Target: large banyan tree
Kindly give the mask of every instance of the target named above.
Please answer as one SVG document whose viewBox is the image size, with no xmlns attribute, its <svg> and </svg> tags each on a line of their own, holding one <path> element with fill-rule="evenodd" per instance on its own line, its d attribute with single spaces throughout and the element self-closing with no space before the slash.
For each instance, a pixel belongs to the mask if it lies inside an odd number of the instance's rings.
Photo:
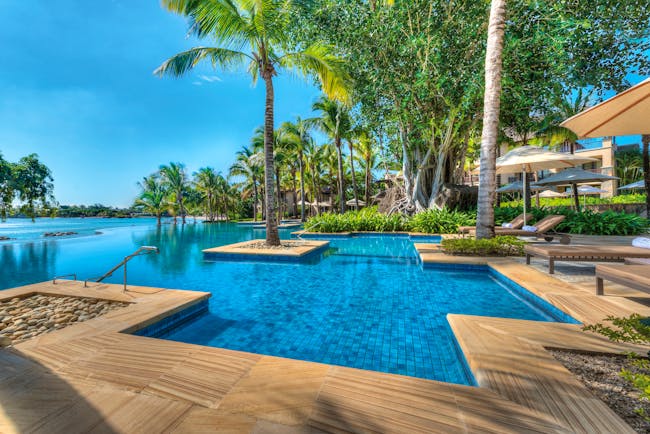
<svg viewBox="0 0 650 434">
<path fill-rule="evenodd" d="M 323 0 L 305 10 L 294 27 L 306 44 L 315 39 L 334 45 L 347 60 L 354 83 L 355 110 L 387 154 L 401 163 L 402 195 L 396 199 L 396 208 L 409 212 L 445 206 L 450 197 L 447 188 L 460 184 L 465 171 L 465 161 L 476 157 L 481 132 L 484 63 L 489 1 L 463 0 L 397 0 L 390 5 L 374 2 L 374 7 L 364 0 Z M 649 23 L 650 12 L 633 0 L 595 0 L 587 3 L 565 0 L 513 0 L 508 2 L 505 43 L 501 127 L 524 136 L 533 134 L 557 108 L 557 102 L 581 89 L 591 89 L 595 95 L 625 87 L 628 72 L 648 73 Z"/>
</svg>

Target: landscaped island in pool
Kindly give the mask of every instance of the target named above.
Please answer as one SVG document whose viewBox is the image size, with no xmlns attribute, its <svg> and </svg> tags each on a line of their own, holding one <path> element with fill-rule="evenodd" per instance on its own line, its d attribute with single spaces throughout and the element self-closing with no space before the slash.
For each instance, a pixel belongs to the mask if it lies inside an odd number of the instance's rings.
<svg viewBox="0 0 650 434">
<path fill-rule="evenodd" d="M 206 313 L 197 315 L 172 330 L 155 329 L 159 337 L 191 343 L 380 371 L 464 384 L 474 384 L 445 317 L 448 313 L 467 314 L 546 321 L 567 321 L 571 320 L 536 297 L 483 267 L 422 268 L 409 236 L 380 236 L 332 237 L 329 248 L 316 260 L 303 264 L 270 262 L 206 260 L 200 251 L 205 248 L 263 237 L 264 231 L 232 224 L 194 225 L 157 227 L 140 223 L 107 231 L 102 235 L 78 238 L 0 245 L 2 263 L 21 264 L 21 271 L 33 272 L 30 282 L 19 272 L 15 278 L 2 276 L 1 287 L 8 287 L 44 280 L 58 274 L 77 272 L 82 278 L 101 274 L 140 245 L 157 245 L 162 253 L 137 259 L 129 263 L 129 284 L 208 291 L 212 293 Z M 111 281 L 119 283 L 122 277 L 116 276 Z M 288 238 L 291 231 L 284 231 L 283 237 Z"/>
</svg>

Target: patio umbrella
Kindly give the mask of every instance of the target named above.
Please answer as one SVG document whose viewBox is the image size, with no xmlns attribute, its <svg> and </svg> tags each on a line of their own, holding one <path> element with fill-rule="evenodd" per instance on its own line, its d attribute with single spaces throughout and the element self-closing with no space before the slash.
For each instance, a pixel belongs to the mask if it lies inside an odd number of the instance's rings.
<svg viewBox="0 0 650 434">
<path fill-rule="evenodd" d="M 577 193 L 583 195 L 583 207 L 587 206 L 586 205 L 586 196 L 589 195 L 593 195 L 597 194 L 606 193 L 607 191 L 588 185 L 582 185 L 577 188 Z M 573 196 L 573 192 L 567 192 Z"/>
<path fill-rule="evenodd" d="M 356 206 L 356 201 L 353 199 L 346 201 L 346 205 L 351 206 Z M 360 206 L 364 206 L 366 205 L 365 201 L 361 200 L 358 200 L 358 205 Z"/>
<path fill-rule="evenodd" d="M 583 184 L 596 183 L 619 179 L 616 177 L 593 172 L 592 172 L 578 168 L 570 168 L 550 176 L 535 183 L 534 185 L 541 186 L 547 186 L 554 185 L 559 186 L 564 185 L 572 187 L 575 200 L 576 210 L 579 206 L 578 189 L 577 184 Z"/>
<path fill-rule="evenodd" d="M 537 194 L 541 198 L 560 198 L 567 197 L 565 193 L 558 192 L 551 190 L 545 190 Z"/>
<path fill-rule="evenodd" d="M 650 134 L 650 123 L 648 119 L 650 112 L 650 77 L 642 82 L 617 95 L 574 116 L 564 121 L 560 125 L 573 131 L 581 138 L 592 137 L 615 136 L 639 134 L 646 135 Z"/>
<path fill-rule="evenodd" d="M 523 172 L 523 179 L 525 179 L 527 173 L 533 173 L 540 170 L 574 167 L 574 166 L 596 161 L 595 159 L 580 156 L 573 154 L 569 154 L 553 152 L 539 147 L 531 146 L 523 146 L 512 150 L 496 160 L 496 174 Z M 524 200 L 524 220 L 526 215 L 526 200 Z"/>
<path fill-rule="evenodd" d="M 644 180 L 640 180 L 635 182 L 618 188 L 619 190 L 638 189 L 645 189 L 645 185 Z"/>
<path fill-rule="evenodd" d="M 573 131 L 580 137 L 595 137 L 629 135 L 641 134 L 645 154 L 650 146 L 650 77 L 640 83 L 624 91 L 605 101 L 582 112 L 564 121 L 561 125 Z M 647 196 L 646 205 L 650 213 L 650 195 Z M 646 189 L 650 190 L 650 181 L 645 184 Z M 643 181 L 649 181 L 646 173 Z"/>
</svg>

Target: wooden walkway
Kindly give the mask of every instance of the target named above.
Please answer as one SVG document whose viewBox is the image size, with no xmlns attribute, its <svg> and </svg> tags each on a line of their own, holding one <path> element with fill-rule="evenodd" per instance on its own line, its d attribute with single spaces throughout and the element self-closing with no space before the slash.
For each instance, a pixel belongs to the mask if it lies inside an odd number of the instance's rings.
<svg viewBox="0 0 650 434">
<path fill-rule="evenodd" d="M 55 285 L 44 283 L 0 292 L 1 299 L 37 292 L 98 297 L 132 302 L 131 306 L 24 342 L 11 349 L 0 350 L 0 433 L 27 432 L 60 433 L 94 432 L 113 433 L 172 432 L 176 433 L 217 432 L 301 433 L 310 432 L 441 433 L 509 433 L 632 432 L 619 418 L 572 377 L 544 348 L 555 347 L 619 353 L 633 348 L 615 345 L 574 325 L 454 315 L 448 318 L 480 386 L 470 387 L 414 378 L 180 343 L 125 334 L 208 297 L 206 293 L 135 287 L 134 292 L 122 293 L 120 285 L 103 285 L 87 288 L 75 281 Z M 490 265 L 517 281 L 523 279 L 534 281 L 532 292 L 562 305 L 579 319 L 602 319 L 601 314 L 626 312 L 634 306 L 610 303 L 607 297 L 588 296 L 582 308 L 579 301 L 589 294 L 554 279 L 520 264 L 504 261 Z"/>
</svg>

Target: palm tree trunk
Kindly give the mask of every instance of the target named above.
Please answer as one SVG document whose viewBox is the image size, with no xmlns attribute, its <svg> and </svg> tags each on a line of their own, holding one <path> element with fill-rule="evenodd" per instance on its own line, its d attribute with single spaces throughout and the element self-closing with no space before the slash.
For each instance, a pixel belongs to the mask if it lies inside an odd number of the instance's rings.
<svg viewBox="0 0 650 434">
<path fill-rule="evenodd" d="M 341 138 L 336 136 L 335 143 L 337 151 L 338 173 L 338 184 L 339 192 L 340 210 L 341 214 L 345 212 L 345 184 L 343 166 L 343 162 L 341 145 Z"/>
<path fill-rule="evenodd" d="M 645 134 L 640 138 L 643 143 L 643 179 L 645 186 L 646 197 L 645 198 L 645 207 L 646 217 L 650 218 L 650 150 L 647 148 L 650 148 L 650 134 Z"/>
<path fill-rule="evenodd" d="M 353 190 L 353 194 L 355 203 L 355 207 L 358 211 L 359 205 L 358 198 L 358 194 L 356 180 L 354 165 L 354 155 L 353 144 L 351 140 L 348 140 L 348 143 L 350 151 L 350 161 L 352 180 Z"/>
<path fill-rule="evenodd" d="M 266 88 L 264 135 L 265 173 L 266 218 L 266 244 L 272 246 L 280 246 L 280 241 L 275 213 L 274 182 L 274 154 L 273 150 L 274 134 L 274 92 L 271 71 L 263 71 Z"/>
<path fill-rule="evenodd" d="M 253 214 L 253 221 L 256 222 L 257 220 L 257 212 L 258 196 L 258 192 L 256 180 L 257 179 L 253 178 L 253 189 L 254 195 Z"/>
<path fill-rule="evenodd" d="M 301 209 L 301 222 L 305 222 L 306 218 L 305 217 L 305 195 L 304 172 L 304 168 L 303 153 L 301 150 L 299 153 L 299 161 L 300 183 Z"/>
<path fill-rule="evenodd" d="M 365 179 L 365 198 L 366 206 L 370 206 L 370 195 L 371 175 L 371 171 L 370 166 L 371 162 L 368 160 L 366 160 Z"/>
<path fill-rule="evenodd" d="M 484 114 L 480 154 L 480 174 L 476 237 L 481 238 L 490 238 L 494 236 L 494 204 L 496 185 L 496 155 L 500 110 L 502 62 L 503 41 L 504 37 L 506 6 L 505 0 L 492 0 L 489 22 L 485 66 L 485 77 Z"/>
<path fill-rule="evenodd" d="M 282 220 L 282 206 L 281 189 L 280 174 L 280 170 L 278 166 L 276 166 L 276 178 L 277 200 L 277 208 L 278 212 L 277 217 L 278 217 L 277 221 L 279 225 L 280 224 Z"/>
</svg>

